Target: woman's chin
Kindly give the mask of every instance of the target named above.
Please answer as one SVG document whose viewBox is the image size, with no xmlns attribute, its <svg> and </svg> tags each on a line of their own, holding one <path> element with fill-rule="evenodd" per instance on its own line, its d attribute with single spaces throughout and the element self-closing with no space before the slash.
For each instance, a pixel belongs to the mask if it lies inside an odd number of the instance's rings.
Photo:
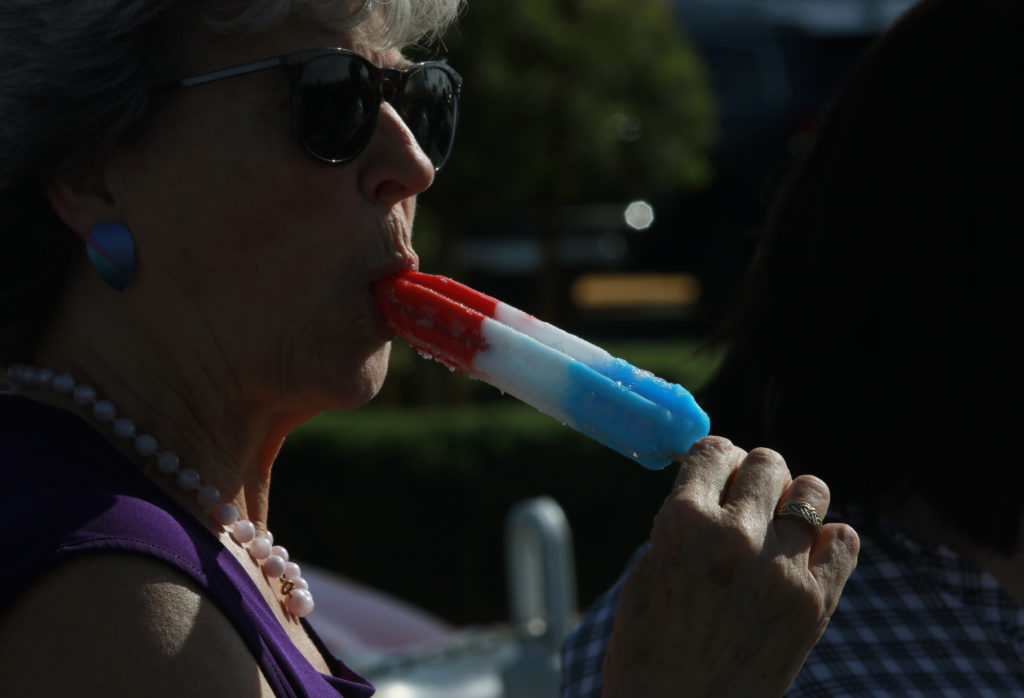
<svg viewBox="0 0 1024 698">
<path fill-rule="evenodd" d="M 331 393 L 333 406 L 328 409 L 351 409 L 364 405 L 379 393 L 386 378 L 388 367 L 391 344 L 387 343 L 381 351 L 375 353 L 359 366 L 349 371 L 339 368 L 339 374 L 331 380 L 329 389 Z"/>
</svg>

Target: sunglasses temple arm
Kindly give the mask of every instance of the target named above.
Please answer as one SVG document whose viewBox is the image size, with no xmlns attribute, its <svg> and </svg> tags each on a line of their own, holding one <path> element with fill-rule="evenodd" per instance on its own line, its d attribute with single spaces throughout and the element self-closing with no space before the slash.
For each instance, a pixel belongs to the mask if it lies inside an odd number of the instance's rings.
<svg viewBox="0 0 1024 698">
<path fill-rule="evenodd" d="M 273 68 L 285 64 L 281 57 L 276 57 L 198 75 L 180 80 L 177 84 L 180 88 L 203 84 L 244 74 Z"/>
</svg>

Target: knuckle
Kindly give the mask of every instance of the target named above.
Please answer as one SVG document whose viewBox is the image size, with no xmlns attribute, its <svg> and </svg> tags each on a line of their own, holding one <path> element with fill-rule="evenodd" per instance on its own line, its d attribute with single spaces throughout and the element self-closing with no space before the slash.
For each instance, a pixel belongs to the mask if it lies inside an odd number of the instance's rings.
<svg viewBox="0 0 1024 698">
<path fill-rule="evenodd" d="M 721 436 L 709 435 L 700 439 L 697 443 L 701 444 L 702 447 L 713 448 L 730 449 L 734 447 L 731 441 L 727 438 Z"/>
<path fill-rule="evenodd" d="M 728 454 L 738 449 L 729 439 L 719 436 L 709 435 L 698 440 L 691 448 L 689 455 L 706 454 Z"/>
<path fill-rule="evenodd" d="M 747 455 L 745 465 L 746 467 L 752 466 L 775 470 L 784 470 L 788 472 L 788 468 L 783 457 L 778 452 L 768 448 L 763 447 L 759 447 L 751 450 Z"/>
<path fill-rule="evenodd" d="M 827 484 L 821 479 L 813 475 L 806 474 L 795 477 L 791 491 L 800 493 L 802 498 L 811 498 L 817 501 L 828 502 L 830 499 L 830 490 Z"/>
<path fill-rule="evenodd" d="M 837 540 L 840 541 L 844 549 L 844 558 L 850 561 L 849 570 L 846 574 L 851 574 L 856 565 L 859 555 L 861 545 L 859 535 L 854 528 L 846 524 L 842 524 L 837 528 L 836 535 Z"/>
</svg>

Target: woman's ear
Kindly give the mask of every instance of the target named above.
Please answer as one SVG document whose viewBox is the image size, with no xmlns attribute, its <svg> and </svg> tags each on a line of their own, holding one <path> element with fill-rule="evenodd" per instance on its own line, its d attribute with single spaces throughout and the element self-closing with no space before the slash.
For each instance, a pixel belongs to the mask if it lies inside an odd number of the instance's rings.
<svg viewBox="0 0 1024 698">
<path fill-rule="evenodd" d="M 115 198 L 106 184 L 102 167 L 79 168 L 67 166 L 58 171 L 49 182 L 46 189 L 47 197 L 53 209 L 66 225 L 79 237 L 84 241 L 93 227 L 104 221 L 117 220 L 119 212 Z"/>
<path fill-rule="evenodd" d="M 112 194 L 103 177 L 103 171 L 99 166 L 87 171 L 65 168 L 52 178 L 46 188 L 48 200 L 54 210 L 68 228 L 84 243 L 90 263 L 102 279 L 116 291 L 122 291 L 131 280 L 135 265 L 135 242 L 130 230 L 119 219 L 122 213 L 118 205 L 118 197 Z"/>
</svg>

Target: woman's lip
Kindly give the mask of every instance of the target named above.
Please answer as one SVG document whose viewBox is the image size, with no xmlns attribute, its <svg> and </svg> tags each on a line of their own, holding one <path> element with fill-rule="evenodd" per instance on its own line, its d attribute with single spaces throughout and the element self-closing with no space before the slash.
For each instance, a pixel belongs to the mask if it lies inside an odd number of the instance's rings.
<svg viewBox="0 0 1024 698">
<path fill-rule="evenodd" d="M 371 288 L 371 300 L 373 321 L 376 325 L 380 338 L 384 341 L 390 341 L 398 337 L 398 333 L 391 327 L 384 315 L 377 300 L 376 292 L 375 294 Z"/>
<path fill-rule="evenodd" d="M 418 258 L 403 258 L 383 267 L 372 274 L 370 278 L 371 286 L 378 281 L 400 275 L 407 272 L 419 270 L 419 262 Z"/>
<path fill-rule="evenodd" d="M 381 310 L 378 300 L 377 282 L 386 279 L 392 278 L 411 271 L 418 271 L 418 258 L 405 258 L 378 270 L 375 274 L 371 275 L 371 281 L 369 288 L 374 317 L 379 327 L 383 338 L 389 341 L 400 335 L 391 327 Z"/>
<path fill-rule="evenodd" d="M 378 298 L 377 282 L 387 279 L 412 271 L 418 271 L 419 265 L 419 257 L 412 251 L 398 251 L 388 262 L 370 273 L 368 287 L 373 318 L 379 329 L 380 337 L 386 341 L 390 341 L 399 336 L 390 325 L 381 309 Z"/>
</svg>

